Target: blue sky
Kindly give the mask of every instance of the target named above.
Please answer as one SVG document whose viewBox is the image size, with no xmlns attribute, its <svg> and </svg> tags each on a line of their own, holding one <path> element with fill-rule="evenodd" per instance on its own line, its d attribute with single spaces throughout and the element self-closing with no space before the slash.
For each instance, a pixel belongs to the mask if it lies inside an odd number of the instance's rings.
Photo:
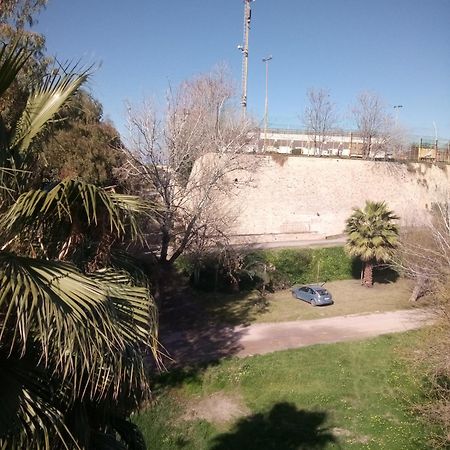
<svg viewBox="0 0 450 450">
<path fill-rule="evenodd" d="M 269 89 L 269 112 L 271 125 L 295 128 L 300 126 L 299 117 L 304 109 L 306 90 L 311 87 L 328 89 L 341 114 L 343 127 L 352 128 L 350 108 L 359 92 L 367 90 L 379 93 L 390 107 L 402 104 L 399 119 L 413 134 L 433 136 L 435 122 L 439 138 L 450 138 L 450 0 L 258 0 L 252 4 L 252 24 L 250 44 L 248 108 L 260 120 L 264 109 L 264 56 L 271 54 Z M 105 115 L 114 121 L 120 131 L 124 131 L 125 101 L 137 102 L 145 96 L 162 100 L 169 83 L 175 85 L 184 79 L 209 70 L 218 63 L 227 63 L 240 90 L 241 55 L 236 46 L 242 42 L 243 20 L 243 0 L 131 0 L 127 1 L 85 0 L 50 0 L 46 10 L 41 13 L 36 29 L 46 35 L 48 52 L 63 60 L 69 59 L 101 64 L 90 81 L 90 90 L 103 103 Z"/>
</svg>

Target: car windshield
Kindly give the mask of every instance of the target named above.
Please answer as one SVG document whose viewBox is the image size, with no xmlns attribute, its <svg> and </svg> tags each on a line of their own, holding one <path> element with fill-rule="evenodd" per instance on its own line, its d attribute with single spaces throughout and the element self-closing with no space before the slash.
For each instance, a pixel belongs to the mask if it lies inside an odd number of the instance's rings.
<svg viewBox="0 0 450 450">
<path fill-rule="evenodd" d="M 316 292 L 320 295 L 328 295 L 328 291 L 324 289 L 316 289 Z"/>
</svg>

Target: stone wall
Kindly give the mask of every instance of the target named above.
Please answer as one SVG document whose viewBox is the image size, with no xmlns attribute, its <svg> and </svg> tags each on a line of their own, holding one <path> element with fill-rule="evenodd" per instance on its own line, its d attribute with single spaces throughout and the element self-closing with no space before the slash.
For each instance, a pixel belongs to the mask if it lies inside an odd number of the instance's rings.
<svg viewBox="0 0 450 450">
<path fill-rule="evenodd" d="M 228 207 L 235 210 L 235 217 L 229 231 L 235 236 L 235 241 L 256 242 L 266 242 L 321 238 L 342 233 L 345 225 L 345 220 L 352 213 L 352 208 L 364 206 L 365 200 L 384 201 L 401 217 L 401 225 L 413 226 L 425 223 L 432 203 L 442 200 L 449 190 L 449 167 L 420 163 L 400 163 L 367 161 L 329 158 L 315 158 L 278 155 L 254 155 L 245 158 L 255 158 L 258 162 L 251 174 L 243 172 L 232 174 L 233 189 L 227 196 Z"/>
</svg>

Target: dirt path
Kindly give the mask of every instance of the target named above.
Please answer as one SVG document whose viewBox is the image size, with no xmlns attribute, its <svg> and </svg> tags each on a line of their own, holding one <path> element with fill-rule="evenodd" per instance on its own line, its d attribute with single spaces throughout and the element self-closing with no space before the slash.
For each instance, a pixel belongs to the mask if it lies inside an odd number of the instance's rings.
<svg viewBox="0 0 450 450">
<path fill-rule="evenodd" d="M 402 332 L 419 328 L 434 321 L 434 313 L 428 309 L 414 309 L 370 314 L 341 316 L 321 319 L 290 322 L 256 324 L 236 327 L 215 325 L 206 325 L 201 328 L 194 328 L 172 332 L 161 336 L 162 344 L 174 360 L 167 366 L 176 365 L 184 365 L 218 359 L 227 356 L 233 356 L 244 357 L 257 354 L 263 354 L 281 350 L 303 347 L 311 345 L 364 339 L 389 333 Z"/>
<path fill-rule="evenodd" d="M 338 238 L 330 239 L 324 238 L 316 239 L 312 239 L 284 241 L 279 241 L 267 242 L 248 244 L 245 245 L 246 248 L 259 249 L 265 249 L 288 248 L 319 248 L 328 247 L 343 246 L 346 241 L 346 237 L 340 237 Z M 240 247 L 243 245 L 236 245 L 236 247 Z"/>
<path fill-rule="evenodd" d="M 236 328 L 236 332 L 242 335 L 239 340 L 241 348 L 236 354 L 241 357 L 257 354 L 263 354 L 285 349 L 297 348 L 315 344 L 331 343 L 363 339 L 377 336 L 388 333 L 399 332 L 416 329 L 433 320 L 433 314 L 428 310 L 417 309 L 360 315 L 341 316 L 321 319 L 278 323 L 255 324 L 245 328 L 241 327 Z"/>
</svg>

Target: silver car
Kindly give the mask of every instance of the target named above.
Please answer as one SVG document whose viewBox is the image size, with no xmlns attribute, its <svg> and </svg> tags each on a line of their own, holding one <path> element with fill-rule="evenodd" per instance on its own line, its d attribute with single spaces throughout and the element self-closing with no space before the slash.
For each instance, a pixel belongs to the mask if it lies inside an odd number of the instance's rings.
<svg viewBox="0 0 450 450">
<path fill-rule="evenodd" d="M 307 302 L 314 306 L 332 305 L 334 303 L 332 299 L 332 295 L 326 289 L 319 285 L 305 285 L 301 286 L 292 288 L 292 293 L 293 297 Z"/>
</svg>

